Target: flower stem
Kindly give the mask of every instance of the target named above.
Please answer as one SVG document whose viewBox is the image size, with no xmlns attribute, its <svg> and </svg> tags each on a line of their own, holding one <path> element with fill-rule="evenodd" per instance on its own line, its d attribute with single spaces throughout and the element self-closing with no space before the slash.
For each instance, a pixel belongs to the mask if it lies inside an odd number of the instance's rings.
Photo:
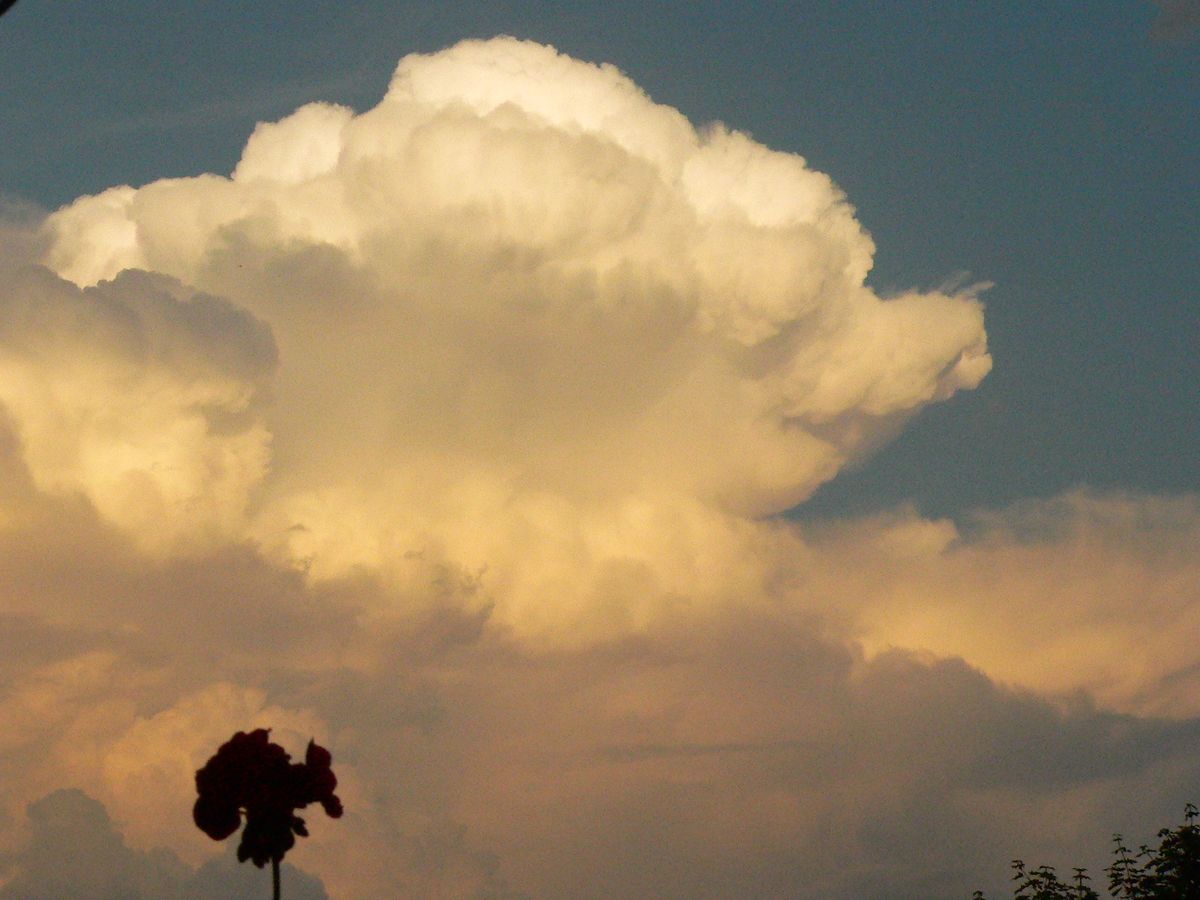
<svg viewBox="0 0 1200 900">
<path fill-rule="evenodd" d="M 273 899 L 274 900 L 280 900 L 281 896 L 280 873 L 280 859 L 273 856 L 272 861 Z"/>
</svg>

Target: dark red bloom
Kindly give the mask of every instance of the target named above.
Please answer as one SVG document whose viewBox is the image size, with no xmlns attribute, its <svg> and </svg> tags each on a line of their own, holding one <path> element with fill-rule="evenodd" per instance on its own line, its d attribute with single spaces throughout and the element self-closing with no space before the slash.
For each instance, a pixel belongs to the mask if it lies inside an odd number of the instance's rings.
<svg viewBox="0 0 1200 900">
<path fill-rule="evenodd" d="M 292 763 L 283 748 L 269 741 L 269 730 L 259 729 L 249 733 L 237 732 L 196 774 L 197 798 L 193 813 L 197 826 L 215 840 L 222 840 L 236 831 L 244 814 L 246 823 L 238 850 L 238 861 L 251 860 L 261 868 L 270 860 L 280 860 L 295 843 L 294 835 L 308 836 L 304 820 L 294 814 L 296 810 L 315 802 L 320 803 L 329 816 L 336 818 L 342 816 L 343 808 L 334 791 L 338 782 L 331 768 L 332 757 L 328 750 L 310 741 L 304 763 Z"/>
</svg>

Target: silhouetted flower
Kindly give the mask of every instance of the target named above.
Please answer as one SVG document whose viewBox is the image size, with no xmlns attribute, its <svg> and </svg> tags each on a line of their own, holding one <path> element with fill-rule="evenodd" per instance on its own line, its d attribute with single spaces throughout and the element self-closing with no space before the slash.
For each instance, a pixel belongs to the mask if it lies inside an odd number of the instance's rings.
<svg viewBox="0 0 1200 900">
<path fill-rule="evenodd" d="M 334 793 L 338 781 L 331 768 L 332 757 L 329 751 L 310 740 L 304 763 L 291 763 L 289 754 L 280 746 L 269 741 L 269 729 L 258 729 L 249 733 L 238 732 L 196 773 L 197 799 L 193 812 L 196 825 L 214 840 L 224 840 L 236 831 L 244 813 L 246 822 L 237 854 L 239 861 L 251 860 L 260 868 L 270 861 L 277 864 L 295 843 L 294 835 L 308 836 L 304 819 L 295 815 L 296 810 L 315 802 L 320 803 L 329 816 L 336 818 L 343 814 L 341 802 Z"/>
</svg>

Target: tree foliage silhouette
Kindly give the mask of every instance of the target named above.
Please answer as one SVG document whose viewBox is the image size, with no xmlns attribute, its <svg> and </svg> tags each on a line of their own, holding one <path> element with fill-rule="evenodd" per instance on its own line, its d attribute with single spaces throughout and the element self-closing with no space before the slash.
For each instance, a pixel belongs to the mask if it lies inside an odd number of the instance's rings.
<svg viewBox="0 0 1200 900">
<path fill-rule="evenodd" d="M 1159 846 L 1153 849 L 1143 844 L 1136 852 L 1128 848 L 1120 834 L 1114 835 L 1114 862 L 1107 868 L 1109 896 L 1118 900 L 1200 900 L 1200 826 L 1195 823 L 1200 813 L 1190 802 L 1185 808 L 1184 822 L 1173 829 L 1164 828 L 1158 832 Z M 1088 883 L 1090 879 L 1085 869 L 1074 869 L 1072 878 L 1060 881 L 1052 865 L 1031 869 L 1020 859 L 1013 861 L 1014 900 L 1100 900 L 1100 896 Z M 972 900 L 987 900 L 981 891 L 975 891 Z"/>
<path fill-rule="evenodd" d="M 290 755 L 280 746 L 269 741 L 269 729 L 258 729 L 251 732 L 236 732 L 196 774 L 197 797 L 192 816 L 198 827 L 214 840 L 222 840 L 233 834 L 246 818 L 237 854 L 240 863 L 249 859 L 262 869 L 269 860 L 272 865 L 273 898 L 280 900 L 280 861 L 295 844 L 295 835 L 308 836 L 307 825 L 295 812 L 311 803 L 320 803 L 329 817 L 338 818 L 343 814 L 342 804 L 334 792 L 338 781 L 331 768 L 332 757 L 329 751 L 310 740 L 303 763 L 292 763 Z"/>
</svg>

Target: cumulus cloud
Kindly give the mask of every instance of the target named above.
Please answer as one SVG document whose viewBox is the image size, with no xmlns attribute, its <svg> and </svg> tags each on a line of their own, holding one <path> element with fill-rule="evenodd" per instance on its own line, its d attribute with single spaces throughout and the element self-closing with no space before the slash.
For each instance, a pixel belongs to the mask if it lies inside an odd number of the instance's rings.
<svg viewBox="0 0 1200 900">
<path fill-rule="evenodd" d="M 274 362 L 275 348 L 268 328 L 222 299 L 197 294 L 162 276 L 130 271 L 109 282 L 82 291 L 41 268 L 27 268 L 15 274 L 0 289 L 0 403 L 12 421 L 35 485 L 51 492 L 82 492 L 108 518 L 154 545 L 192 534 L 237 534 L 251 488 L 261 477 L 267 463 L 269 435 L 254 413 L 255 398 Z"/>
<path fill-rule="evenodd" d="M 809 531 L 814 556 L 807 575 L 834 608 L 853 619 L 856 635 L 868 648 L 921 647 L 943 655 L 965 657 L 998 678 L 1062 696 L 1085 690 L 1112 708 L 1147 714 L 1200 715 L 1196 659 L 1188 638 L 1196 626 L 1200 564 L 1194 551 L 1200 538 L 1200 507 L 1195 496 L 1163 497 L 1092 493 L 1078 489 L 1047 501 L 1027 501 L 1002 510 L 977 513 L 960 523 L 925 520 L 908 510 Z"/>
<path fill-rule="evenodd" d="M 232 300 L 269 323 L 282 351 L 274 407 L 267 413 L 277 470 L 265 489 L 259 536 L 326 574 L 382 562 L 404 544 L 435 543 L 460 556 L 485 556 L 476 522 L 506 531 L 571 530 L 553 519 L 621 518 L 617 505 L 651 496 L 738 514 L 776 513 L 795 504 L 920 407 L 977 384 L 990 367 L 980 305 L 972 296 L 911 293 L 881 301 L 864 283 L 874 248 L 839 189 L 795 155 L 771 150 L 721 125 L 698 131 L 675 110 L 657 105 L 613 67 L 584 64 L 534 44 L 501 39 L 403 59 L 381 104 L 363 114 L 320 103 L 255 129 L 231 178 L 208 175 L 115 189 L 79 200 L 49 217 L 47 264 L 82 287 L 102 282 L 129 267 L 154 269 Z M 606 535 L 580 534 L 583 543 L 614 540 Z"/>
<path fill-rule="evenodd" d="M 116 187 L 7 227 L 0 269 L 0 793 L 4 890 L 19 892 L 81 821 L 100 842 L 101 891 L 175 885 L 242 877 L 189 822 L 193 772 L 232 731 L 267 726 L 294 752 L 311 736 L 332 749 L 347 816 L 314 826 L 294 857 L 332 897 L 949 896 L 1004 883 L 1006 853 L 1069 854 L 1119 828 L 1139 834 L 1171 818 L 1196 778 L 1197 659 L 1190 644 L 1200 514 L 1194 498 L 1100 497 L 1081 492 L 950 523 L 899 510 L 866 520 L 802 527 L 777 516 L 885 440 L 922 408 L 977 385 L 990 368 L 981 302 L 969 288 L 877 296 L 866 283 L 874 246 L 830 178 L 723 125 L 698 129 L 611 67 L 581 63 L 543 46 L 502 38 L 403 59 L 380 105 L 363 113 L 319 102 L 254 130 L 234 172 Z"/>
</svg>

